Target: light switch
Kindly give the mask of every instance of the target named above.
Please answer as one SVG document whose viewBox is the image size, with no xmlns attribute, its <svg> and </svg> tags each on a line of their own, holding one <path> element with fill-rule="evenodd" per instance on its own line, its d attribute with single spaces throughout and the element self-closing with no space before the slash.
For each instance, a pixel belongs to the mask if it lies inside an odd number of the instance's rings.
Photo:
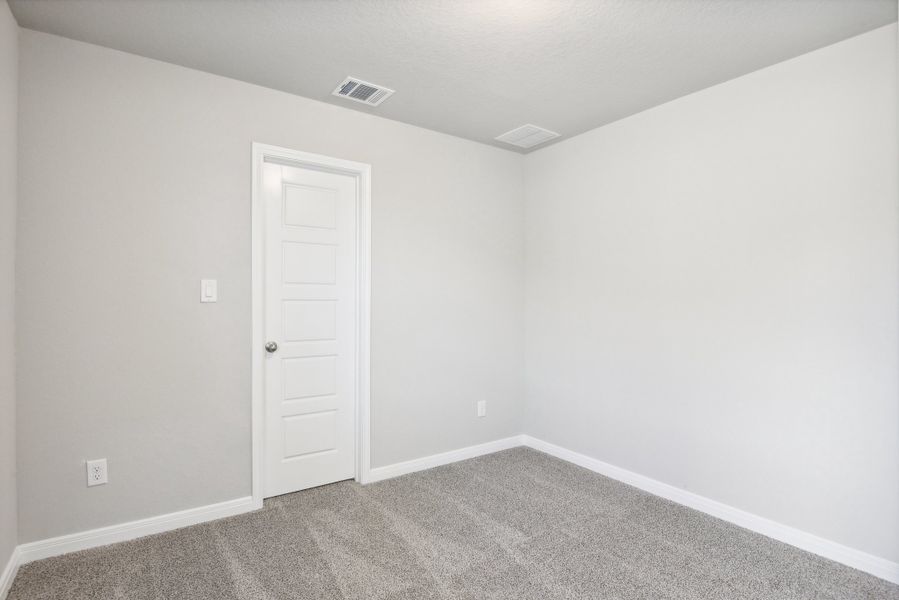
<svg viewBox="0 0 899 600">
<path fill-rule="evenodd" d="M 477 403 L 477 417 L 486 417 L 486 400 L 478 400 Z"/>
<path fill-rule="evenodd" d="M 207 279 L 203 279 L 201 282 L 201 302 L 217 302 L 217 280 Z"/>
</svg>

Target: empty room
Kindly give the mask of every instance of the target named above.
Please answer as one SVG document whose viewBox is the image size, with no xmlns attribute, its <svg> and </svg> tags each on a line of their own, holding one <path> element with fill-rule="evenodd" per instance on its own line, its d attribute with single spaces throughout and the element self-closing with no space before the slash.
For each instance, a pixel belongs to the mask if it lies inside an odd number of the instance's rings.
<svg viewBox="0 0 899 600">
<path fill-rule="evenodd" d="M 899 600 L 899 3 L 895 0 L 0 0 L 0 600 Z"/>
</svg>

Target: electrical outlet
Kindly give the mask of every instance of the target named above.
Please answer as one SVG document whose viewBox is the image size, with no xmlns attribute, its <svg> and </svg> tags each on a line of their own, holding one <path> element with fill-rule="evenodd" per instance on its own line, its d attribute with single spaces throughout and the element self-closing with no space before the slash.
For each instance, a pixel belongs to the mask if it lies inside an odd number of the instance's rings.
<svg viewBox="0 0 899 600">
<path fill-rule="evenodd" d="M 477 402 L 477 417 L 486 417 L 486 400 L 481 400 Z"/>
<path fill-rule="evenodd" d="M 92 460 L 86 461 L 87 479 L 87 485 L 90 486 L 102 485 L 108 483 L 107 462 L 105 458 L 103 459 Z"/>
</svg>

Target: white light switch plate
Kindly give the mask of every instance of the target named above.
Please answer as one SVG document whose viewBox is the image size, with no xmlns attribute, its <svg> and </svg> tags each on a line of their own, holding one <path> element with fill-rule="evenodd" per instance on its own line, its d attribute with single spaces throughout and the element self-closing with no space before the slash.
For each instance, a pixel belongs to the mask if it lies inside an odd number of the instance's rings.
<svg viewBox="0 0 899 600">
<path fill-rule="evenodd" d="M 209 279 L 203 279 L 201 282 L 201 302 L 217 302 L 217 280 Z"/>
<path fill-rule="evenodd" d="M 481 400 L 477 402 L 477 417 L 486 417 L 486 400 Z"/>
</svg>

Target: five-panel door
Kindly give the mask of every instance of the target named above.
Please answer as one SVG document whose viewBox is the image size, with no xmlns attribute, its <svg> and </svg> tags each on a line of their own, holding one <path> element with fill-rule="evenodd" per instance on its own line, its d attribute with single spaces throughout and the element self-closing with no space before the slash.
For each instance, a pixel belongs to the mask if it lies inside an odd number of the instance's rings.
<svg viewBox="0 0 899 600">
<path fill-rule="evenodd" d="M 267 347 L 265 366 L 266 413 L 264 495 L 268 497 L 351 478 L 355 474 L 356 314 L 357 293 L 356 252 L 356 178 L 347 175 L 265 162 L 263 168 L 265 207 L 265 340 L 277 347 Z"/>
</svg>

